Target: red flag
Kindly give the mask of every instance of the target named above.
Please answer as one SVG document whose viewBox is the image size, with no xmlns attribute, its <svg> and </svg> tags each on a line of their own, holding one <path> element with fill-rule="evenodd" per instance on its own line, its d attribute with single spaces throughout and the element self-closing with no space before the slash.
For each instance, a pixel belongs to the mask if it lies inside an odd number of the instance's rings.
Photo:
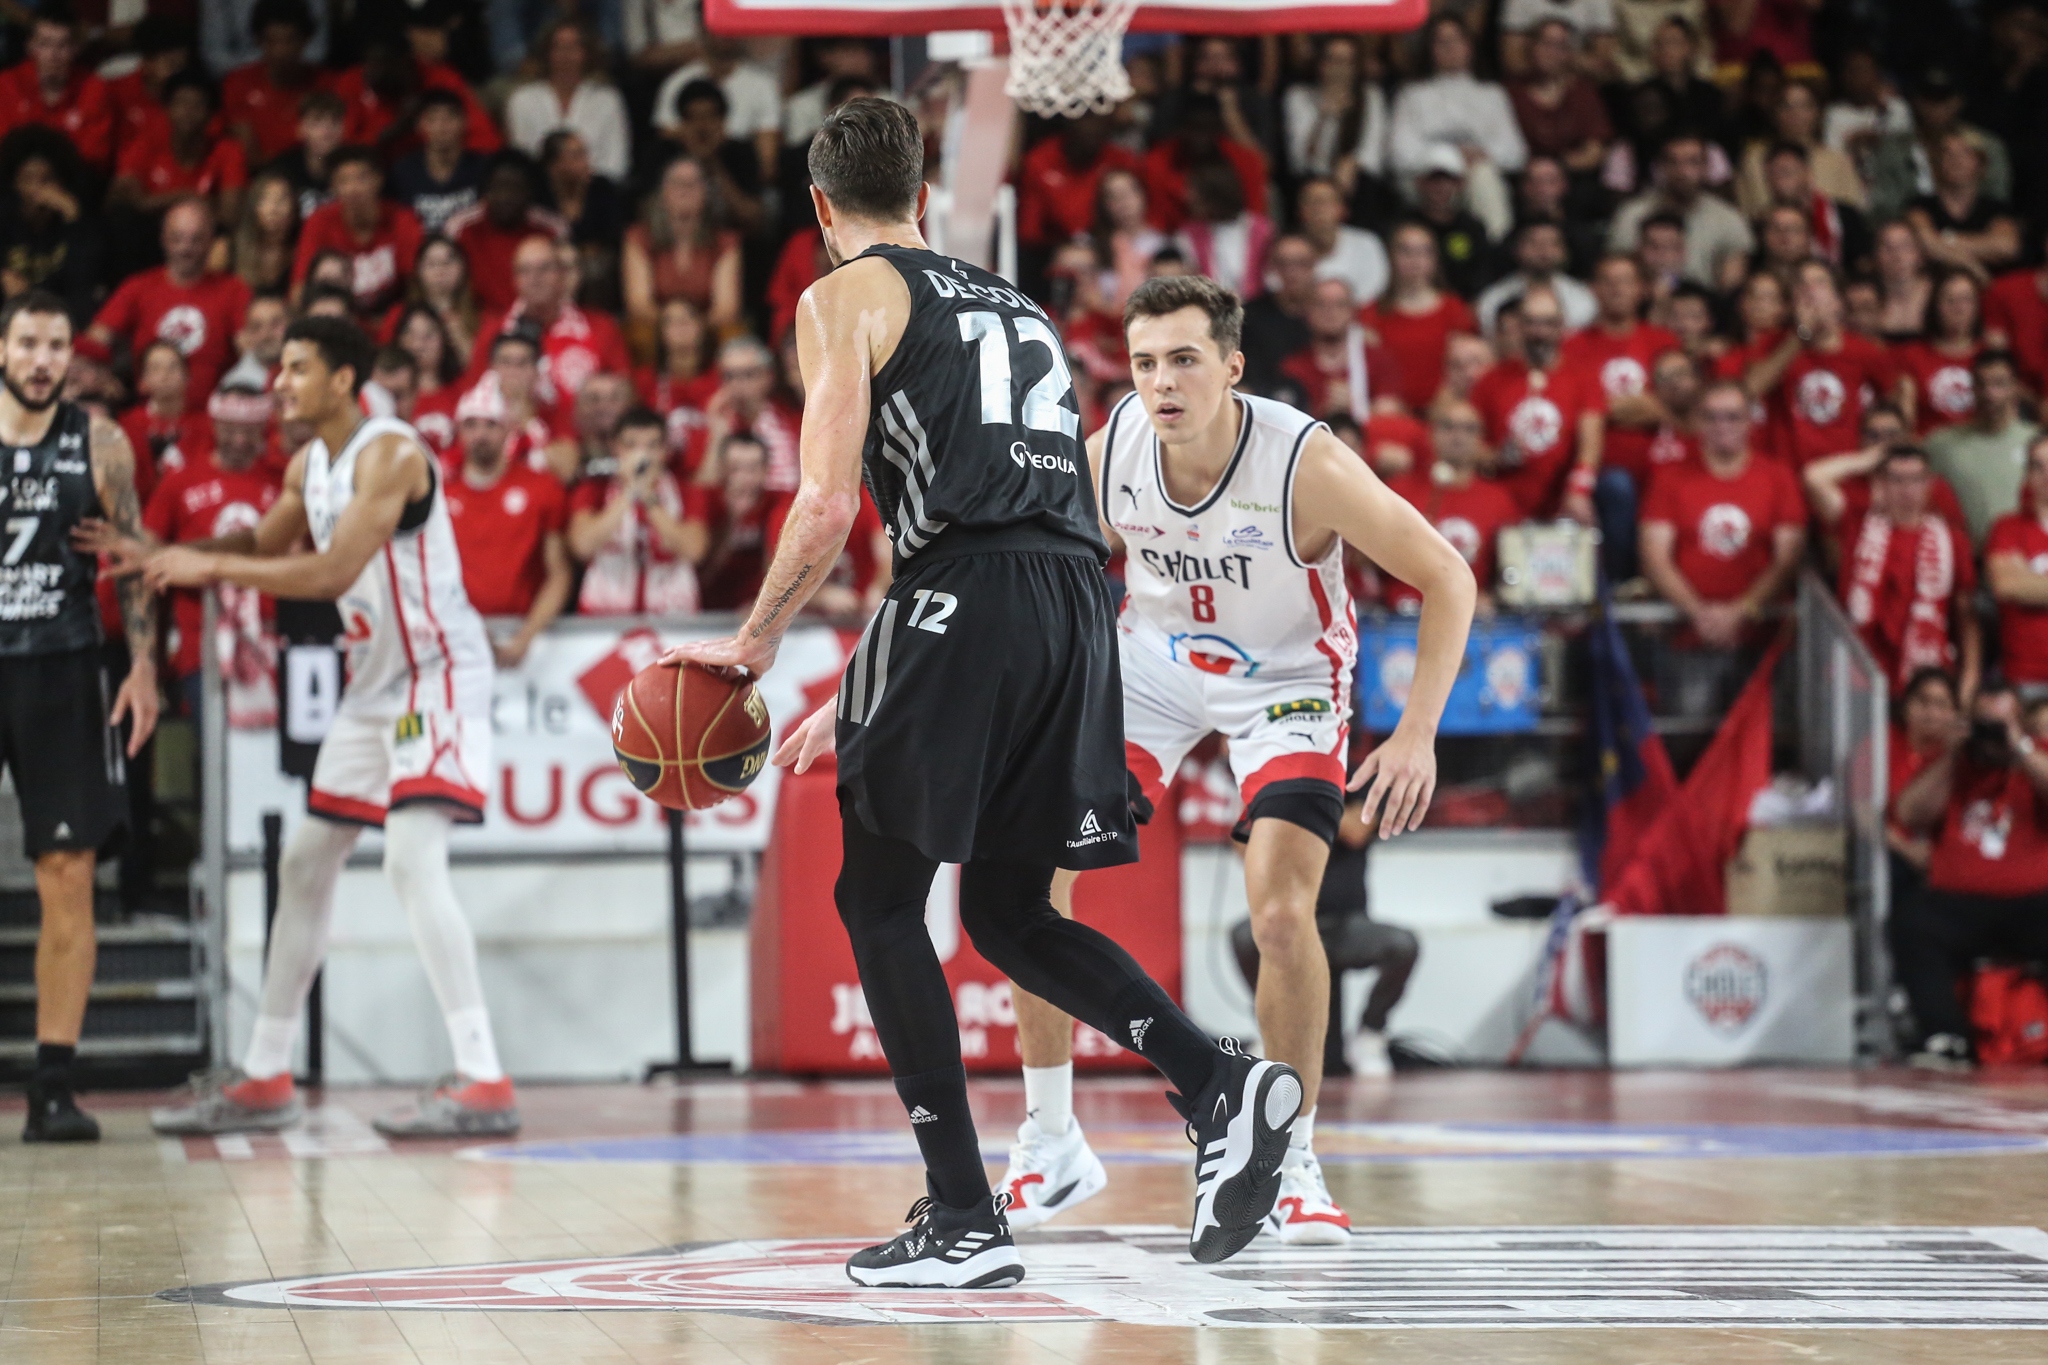
<svg viewBox="0 0 2048 1365">
<path fill-rule="evenodd" d="M 1667 803 L 1603 896 L 1621 914 L 1724 914 L 1724 869 L 1740 844 L 1752 799 L 1771 779 L 1773 675 L 1791 635 L 1788 628 L 1773 644 L 1725 718 L 1711 745 L 1688 776 L 1675 800 Z"/>
</svg>

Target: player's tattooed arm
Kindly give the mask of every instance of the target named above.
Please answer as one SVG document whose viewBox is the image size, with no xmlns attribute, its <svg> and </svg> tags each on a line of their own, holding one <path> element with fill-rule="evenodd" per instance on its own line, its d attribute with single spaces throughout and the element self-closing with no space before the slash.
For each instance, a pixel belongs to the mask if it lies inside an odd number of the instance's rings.
<svg viewBox="0 0 2048 1365">
<path fill-rule="evenodd" d="M 160 704 L 155 667 L 157 631 L 156 598 L 139 579 L 130 575 L 119 580 L 116 587 L 131 664 L 110 711 L 109 722 L 116 725 L 125 717 L 132 722 L 127 754 L 133 758 L 154 731 Z M 139 541 L 143 535 L 139 500 L 135 485 L 136 455 L 124 431 L 111 420 L 95 417 L 90 428 L 90 455 L 97 494 L 111 529 L 124 538 Z"/>
</svg>

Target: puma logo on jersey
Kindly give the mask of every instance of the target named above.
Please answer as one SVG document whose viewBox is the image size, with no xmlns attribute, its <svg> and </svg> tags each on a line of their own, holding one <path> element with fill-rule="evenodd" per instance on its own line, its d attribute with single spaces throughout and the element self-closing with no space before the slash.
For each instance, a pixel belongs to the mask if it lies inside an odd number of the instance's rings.
<svg viewBox="0 0 2048 1365">
<path fill-rule="evenodd" d="M 1248 554 L 1224 555 L 1213 558 L 1183 551 L 1161 551 L 1142 547 L 1139 552 L 1145 564 L 1154 574 L 1173 583 L 1222 582 L 1250 589 L 1249 572 L 1252 562 Z"/>
<path fill-rule="evenodd" d="M 1118 486 L 1121 492 L 1130 502 L 1131 510 L 1134 514 L 1139 511 L 1140 505 L 1137 491 L 1130 484 L 1123 484 Z"/>
</svg>

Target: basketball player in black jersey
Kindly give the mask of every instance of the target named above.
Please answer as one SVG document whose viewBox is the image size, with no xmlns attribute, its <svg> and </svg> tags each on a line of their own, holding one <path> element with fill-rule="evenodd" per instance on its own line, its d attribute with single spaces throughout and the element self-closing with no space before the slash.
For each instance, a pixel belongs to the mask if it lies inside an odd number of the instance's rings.
<svg viewBox="0 0 2048 1365">
<path fill-rule="evenodd" d="M 12 773 L 21 808 L 26 854 L 33 860 L 42 917 L 35 965 L 38 1049 L 23 1141 L 91 1141 L 100 1136 L 97 1122 L 76 1107 L 70 1074 L 96 964 L 92 893 L 97 849 L 125 821 L 123 754 L 113 725 L 131 720 L 127 756 L 137 753 L 154 728 L 158 712 L 154 598 L 137 580 L 117 585 L 132 668 L 110 704 L 102 665 L 96 559 L 72 544 L 73 529 L 86 518 L 102 518 L 134 535 L 140 531 L 134 452 L 120 427 L 60 398 L 72 351 L 72 325 L 61 299 L 34 289 L 11 300 L 0 318 L 0 572 L 0 760 Z"/>
<path fill-rule="evenodd" d="M 874 1024 L 927 1166 L 928 1197 L 913 1205 L 910 1230 L 850 1258 L 849 1276 L 866 1285 L 971 1287 L 1012 1285 L 1024 1275 L 998 1197 L 991 1194 L 969 1108 L 951 996 L 923 918 L 937 864 L 960 863 L 959 918 L 979 952 L 1001 970 L 1147 1058 L 1173 1082 L 1199 1151 L 1191 1250 L 1198 1261 L 1222 1260 L 1248 1244 L 1277 1197 L 1277 1170 L 1302 1096 L 1293 1070 L 1211 1042 L 1116 943 L 1052 910 L 1048 894 L 1055 866 L 1097 868 L 1137 858 L 1126 780 L 1115 615 L 1075 397 L 1058 336 L 1042 311 L 995 275 L 932 252 L 921 239 L 923 140 L 913 114 L 891 101 L 860 97 L 831 113 L 809 150 L 814 204 L 835 269 L 803 295 L 796 326 L 806 397 L 801 443 L 802 483 L 756 606 L 736 638 L 681 647 L 665 657 L 766 671 L 790 622 L 836 562 L 856 514 L 863 476 L 894 542 L 894 581 L 848 666 L 837 702 L 804 722 L 777 759 L 804 762 L 836 744 L 844 858 L 836 892 Z"/>
</svg>

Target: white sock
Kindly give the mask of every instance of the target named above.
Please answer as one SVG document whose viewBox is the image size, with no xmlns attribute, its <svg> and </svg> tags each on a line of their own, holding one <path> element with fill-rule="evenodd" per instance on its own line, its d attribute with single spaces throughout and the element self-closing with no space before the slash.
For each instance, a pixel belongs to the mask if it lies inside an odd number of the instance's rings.
<svg viewBox="0 0 2048 1365">
<path fill-rule="evenodd" d="M 502 1078 L 479 972 L 474 935 L 453 892 L 448 863 L 449 814 L 433 807 L 413 806 L 391 811 L 386 820 L 384 870 L 408 916 L 422 961 L 449 1030 L 457 1070 L 474 1080 L 494 1081 Z"/>
<path fill-rule="evenodd" d="M 1072 1118 L 1072 1096 L 1073 1066 L 1071 1062 L 1060 1066 L 1037 1068 L 1027 1066 L 1022 1068 L 1026 1091 L 1028 1113 L 1045 1135 L 1052 1137 L 1062 1136 L 1068 1131 Z"/>
<path fill-rule="evenodd" d="M 1306 1151 L 1311 1149 L 1315 1111 L 1312 1107 L 1297 1117 L 1290 1131 L 1289 1149 Z"/>
<path fill-rule="evenodd" d="M 504 1074 L 500 1065 L 488 1013 L 484 1007 L 450 1012 L 445 1017 L 458 1072 L 473 1080 L 490 1082 L 502 1079 Z"/>
<path fill-rule="evenodd" d="M 258 1015 L 243 1064 L 243 1070 L 252 1079 L 268 1079 L 288 1072 L 293 1060 L 300 1023 L 299 1017 L 274 1018 Z"/>
</svg>

